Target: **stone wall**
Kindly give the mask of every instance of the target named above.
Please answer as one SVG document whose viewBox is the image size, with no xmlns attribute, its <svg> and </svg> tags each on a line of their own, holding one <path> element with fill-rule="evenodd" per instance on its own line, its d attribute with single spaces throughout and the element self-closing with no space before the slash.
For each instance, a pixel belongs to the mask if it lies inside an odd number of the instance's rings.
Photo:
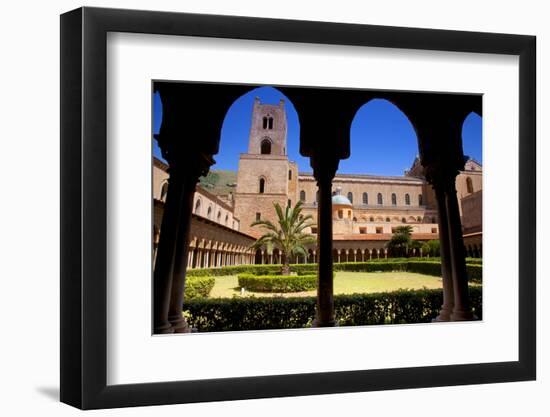
<svg viewBox="0 0 550 417">
<path fill-rule="evenodd" d="M 464 197 L 460 200 L 462 215 L 462 224 L 464 233 L 482 232 L 482 189 L 475 192 Z"/>
</svg>

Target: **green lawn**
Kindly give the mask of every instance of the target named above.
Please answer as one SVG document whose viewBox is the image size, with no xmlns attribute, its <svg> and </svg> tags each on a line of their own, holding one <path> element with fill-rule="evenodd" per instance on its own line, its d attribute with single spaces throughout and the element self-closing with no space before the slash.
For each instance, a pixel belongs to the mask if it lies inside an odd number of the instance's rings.
<svg viewBox="0 0 550 417">
<path fill-rule="evenodd" d="M 442 282 L 441 278 L 416 273 L 402 272 L 336 272 L 334 282 L 334 294 L 368 293 L 391 291 L 402 289 L 423 289 L 421 288 L 435 289 L 442 288 Z M 216 281 L 215 285 L 209 298 L 241 296 L 241 292 L 238 286 L 237 276 L 222 276 L 215 277 Z M 299 296 L 315 296 L 317 291 L 312 291 L 293 293 L 278 294 L 270 293 L 257 293 L 245 291 L 244 296 L 271 297 L 275 295 L 281 295 L 286 297 Z"/>
</svg>

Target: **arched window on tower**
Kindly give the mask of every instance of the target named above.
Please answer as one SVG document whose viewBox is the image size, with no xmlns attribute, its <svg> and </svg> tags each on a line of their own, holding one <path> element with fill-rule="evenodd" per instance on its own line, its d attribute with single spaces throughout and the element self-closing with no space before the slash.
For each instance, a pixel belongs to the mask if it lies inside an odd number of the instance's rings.
<svg viewBox="0 0 550 417">
<path fill-rule="evenodd" d="M 289 170 L 288 173 L 288 179 L 291 180 L 292 180 L 292 170 Z"/>
<path fill-rule="evenodd" d="M 466 181 L 467 192 L 470 194 L 474 192 L 473 187 L 473 183 L 471 178 L 467 176 Z"/>
<path fill-rule="evenodd" d="M 405 194 L 405 203 L 406 205 L 410 205 L 410 196 L 407 192 L 407 194 Z"/>
<path fill-rule="evenodd" d="M 348 192 L 347 197 L 350 202 L 353 203 L 353 194 L 352 192 Z"/>
<path fill-rule="evenodd" d="M 393 204 L 394 206 L 398 204 L 397 203 L 396 194 L 394 193 L 392 193 L 391 198 L 392 202 L 392 206 Z"/>
<path fill-rule="evenodd" d="M 272 130 L 273 128 L 273 117 L 272 117 L 268 115 L 268 116 L 263 117 L 262 122 L 262 126 L 265 131 L 267 129 Z"/>
<path fill-rule="evenodd" d="M 383 198 L 381 193 L 378 193 L 377 196 L 377 201 L 378 205 L 382 205 L 383 203 Z"/>
<path fill-rule="evenodd" d="M 301 190 L 300 193 L 300 201 L 305 202 L 306 200 L 306 192 L 303 190 Z"/>
<path fill-rule="evenodd" d="M 208 210 L 207 211 L 207 218 L 210 219 L 211 219 L 212 215 L 212 206 L 209 206 Z"/>
<path fill-rule="evenodd" d="M 261 143 L 261 154 L 271 154 L 271 142 L 270 140 L 266 138 L 267 139 L 263 139 Z"/>
<path fill-rule="evenodd" d="M 362 201 L 364 205 L 368 205 L 368 193 L 364 192 L 366 193 L 363 193 L 362 197 Z"/>
<path fill-rule="evenodd" d="M 418 205 L 421 206 L 423 205 L 423 198 L 422 194 L 419 194 L 418 197 Z"/>
<path fill-rule="evenodd" d="M 160 200 L 164 202 L 166 201 L 166 198 L 168 190 L 168 182 L 164 182 L 161 188 L 161 191 Z"/>
<path fill-rule="evenodd" d="M 262 194 L 265 192 L 265 180 L 264 178 L 260 178 L 259 181 L 259 193 Z"/>
<path fill-rule="evenodd" d="M 195 204 L 195 208 L 194 212 L 195 214 L 199 214 L 201 205 L 201 200 L 199 199 L 198 198 Z"/>
</svg>

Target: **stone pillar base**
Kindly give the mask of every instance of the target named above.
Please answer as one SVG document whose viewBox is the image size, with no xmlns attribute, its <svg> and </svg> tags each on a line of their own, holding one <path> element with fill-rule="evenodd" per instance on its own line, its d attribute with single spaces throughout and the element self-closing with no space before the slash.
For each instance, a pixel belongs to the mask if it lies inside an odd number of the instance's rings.
<svg viewBox="0 0 550 417">
<path fill-rule="evenodd" d="M 192 329 L 188 324 L 183 316 L 180 316 L 170 320 L 173 329 L 173 333 L 189 333 L 193 330 Z"/>
<path fill-rule="evenodd" d="M 451 321 L 451 316 L 446 312 L 440 312 L 440 313 L 436 318 L 432 319 L 432 322 L 447 322 Z"/>
<path fill-rule="evenodd" d="M 154 328 L 154 334 L 170 334 L 174 333 L 174 330 L 170 323 L 166 323 L 168 324 L 161 325 Z"/>
<path fill-rule="evenodd" d="M 451 315 L 451 321 L 467 321 L 478 320 L 478 319 L 471 311 L 459 310 L 454 310 Z"/>
</svg>

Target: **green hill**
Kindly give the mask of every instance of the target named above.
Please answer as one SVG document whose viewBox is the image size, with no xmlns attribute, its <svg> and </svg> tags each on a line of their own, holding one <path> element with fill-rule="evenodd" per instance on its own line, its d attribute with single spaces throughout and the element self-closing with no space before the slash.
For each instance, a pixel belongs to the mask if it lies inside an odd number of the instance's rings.
<svg viewBox="0 0 550 417">
<path fill-rule="evenodd" d="M 236 187 L 237 175 L 237 171 L 225 170 L 211 170 L 206 176 L 200 177 L 199 182 L 202 187 L 206 190 L 216 195 L 226 195 L 233 191 L 234 194 Z"/>
</svg>

